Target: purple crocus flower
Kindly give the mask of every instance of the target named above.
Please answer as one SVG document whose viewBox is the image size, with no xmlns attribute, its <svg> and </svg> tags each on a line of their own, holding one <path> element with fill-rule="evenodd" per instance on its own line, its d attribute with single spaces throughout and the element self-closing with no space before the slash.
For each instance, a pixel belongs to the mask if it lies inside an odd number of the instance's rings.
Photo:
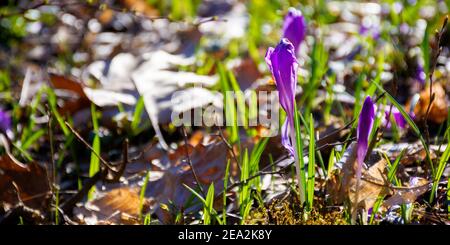
<svg viewBox="0 0 450 245">
<path fill-rule="evenodd" d="M 9 114 L 0 109 L 0 130 L 3 132 L 7 132 L 11 127 L 11 118 Z"/>
<path fill-rule="evenodd" d="M 390 114 L 393 116 L 393 118 L 398 127 L 403 128 L 405 128 L 407 124 L 407 122 L 406 120 L 401 113 L 396 107 L 393 107 L 390 111 L 390 113 L 389 112 L 389 110 L 385 111 L 386 128 L 390 128 L 391 127 L 390 122 Z"/>
<path fill-rule="evenodd" d="M 357 178 L 360 179 L 361 177 L 361 173 L 362 165 L 366 156 L 368 148 L 369 140 L 375 118 L 375 105 L 371 99 L 368 95 L 364 102 L 359 118 L 357 129 L 357 156 L 356 154 L 357 160 Z"/>
<path fill-rule="evenodd" d="M 279 95 L 280 104 L 287 114 L 286 120 L 282 127 L 282 145 L 289 151 L 292 156 L 296 156 L 293 145 L 295 141 L 294 118 L 294 113 L 295 93 L 297 81 L 297 71 L 298 65 L 293 44 L 287 39 L 283 38 L 275 48 L 269 47 L 265 57 L 265 60 L 273 76 Z"/>
<path fill-rule="evenodd" d="M 369 26 L 362 24 L 364 25 L 361 25 L 359 30 L 359 34 L 363 36 L 371 36 L 373 40 L 377 40 L 380 38 L 381 34 L 380 27 L 375 25 L 371 25 Z"/>
<path fill-rule="evenodd" d="M 423 65 L 419 63 L 416 69 L 415 79 L 416 77 L 417 81 L 419 81 L 422 86 L 425 85 L 426 79 L 426 74 L 425 74 Z"/>
<path fill-rule="evenodd" d="M 390 114 L 391 114 L 397 126 L 401 128 L 405 128 L 408 124 L 406 119 L 396 107 L 388 107 L 385 111 L 385 115 L 384 122 L 386 126 L 385 127 L 389 129 L 390 127 L 391 129 L 390 118 Z M 415 95 L 411 101 L 411 105 L 408 114 L 413 121 L 415 119 L 414 108 L 417 103 L 418 99 Z"/>
<path fill-rule="evenodd" d="M 287 38 L 292 44 L 295 50 L 295 54 L 297 54 L 297 52 L 301 43 L 304 39 L 306 35 L 306 28 L 307 28 L 305 19 L 300 10 L 298 10 L 294 8 L 289 8 L 289 11 L 284 20 L 283 29 L 283 38 Z"/>
</svg>

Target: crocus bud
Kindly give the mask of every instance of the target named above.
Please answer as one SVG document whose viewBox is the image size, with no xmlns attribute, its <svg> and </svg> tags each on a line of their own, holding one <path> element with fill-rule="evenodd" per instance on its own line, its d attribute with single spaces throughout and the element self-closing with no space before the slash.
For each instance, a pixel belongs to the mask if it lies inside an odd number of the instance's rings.
<svg viewBox="0 0 450 245">
<path fill-rule="evenodd" d="M 290 8 L 289 11 L 284 20 L 283 29 L 283 37 L 288 39 L 292 44 L 295 50 L 295 54 L 296 54 L 302 41 L 303 41 L 306 35 L 306 28 L 307 28 L 305 19 L 300 10 L 298 10 L 294 8 Z"/>
<path fill-rule="evenodd" d="M 371 99 L 368 95 L 364 102 L 359 118 L 357 129 L 357 178 L 360 179 L 361 175 L 362 165 L 367 153 L 370 136 L 375 118 L 375 105 Z"/>
<path fill-rule="evenodd" d="M 295 142 L 295 138 L 293 138 L 291 134 L 295 133 L 294 126 L 294 113 L 295 93 L 297 81 L 297 73 L 298 65 L 293 44 L 287 39 L 283 38 L 275 48 L 270 47 L 266 53 L 265 60 L 273 76 L 279 95 L 280 104 L 285 111 L 287 116 L 286 120 L 282 127 L 282 145 L 294 156 L 294 151 L 293 142 Z"/>
</svg>

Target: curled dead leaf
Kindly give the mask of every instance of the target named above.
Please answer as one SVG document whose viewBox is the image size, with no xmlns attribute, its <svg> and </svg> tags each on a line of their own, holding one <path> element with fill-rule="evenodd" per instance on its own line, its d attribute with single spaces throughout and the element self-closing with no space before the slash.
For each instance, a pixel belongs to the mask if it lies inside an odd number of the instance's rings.
<svg viewBox="0 0 450 245">
<path fill-rule="evenodd" d="M 88 224 L 139 224 L 140 204 L 140 199 L 137 188 L 122 187 L 122 188 L 113 189 L 100 197 L 92 201 L 87 203 L 83 206 L 74 209 L 74 215 L 80 222 Z M 148 212 L 148 201 L 144 200 L 142 213 Z"/>
<path fill-rule="evenodd" d="M 411 178 L 409 186 L 401 188 L 394 188 L 394 194 L 384 202 L 383 201 L 383 206 L 387 207 L 391 207 L 395 205 L 406 204 L 412 203 L 421 195 L 428 191 L 431 187 L 431 183 L 425 179 L 417 177 Z"/>
<path fill-rule="evenodd" d="M 356 187 L 357 181 L 355 176 L 356 170 L 356 144 L 352 144 L 347 151 L 348 156 L 342 165 L 342 169 L 336 173 L 338 174 L 331 177 L 327 184 L 327 190 L 330 195 L 332 201 L 336 203 L 342 203 L 346 200 L 349 200 L 352 208 L 352 214 L 360 208 L 367 210 L 371 208 L 380 194 L 389 194 L 389 184 L 387 180 L 387 171 L 386 167 L 387 163 L 385 159 L 380 157 L 377 153 L 373 152 L 366 164 L 369 168 L 363 168 L 361 181 L 359 187 Z"/>
<path fill-rule="evenodd" d="M 23 202 L 28 207 L 35 209 L 42 210 L 47 208 L 51 197 L 50 188 L 46 169 L 34 161 L 26 164 L 20 162 L 10 155 L 7 154 L 0 157 L 0 201 L 3 205 L 14 206 L 19 202 Z"/>
<path fill-rule="evenodd" d="M 440 83 L 433 83 L 432 90 L 434 95 L 434 99 L 432 102 L 429 113 L 428 120 L 438 124 L 443 123 L 447 119 L 448 115 L 448 105 L 446 97 L 446 93 L 444 89 Z M 431 99 L 430 94 L 430 89 L 428 85 L 420 94 L 420 98 L 417 104 L 414 109 L 414 112 L 417 118 L 420 119 L 426 116 L 427 109 Z"/>
</svg>

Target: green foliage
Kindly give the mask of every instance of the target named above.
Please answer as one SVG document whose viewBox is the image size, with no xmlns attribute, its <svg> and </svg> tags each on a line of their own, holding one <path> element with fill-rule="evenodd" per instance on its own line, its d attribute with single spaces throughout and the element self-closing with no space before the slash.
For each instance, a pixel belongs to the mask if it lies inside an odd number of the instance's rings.
<svg viewBox="0 0 450 245">
<path fill-rule="evenodd" d="M 147 171 L 147 174 L 145 176 L 143 185 L 140 191 L 139 200 L 139 218 L 141 221 L 142 217 L 142 213 L 145 200 L 145 194 L 148 184 L 150 175 L 150 171 Z M 144 218 L 147 219 L 147 217 Z M 145 219 L 144 222 L 145 224 Z"/>
<path fill-rule="evenodd" d="M 212 222 L 213 219 L 217 221 L 218 224 L 223 224 L 216 211 L 212 206 L 211 203 L 211 196 L 208 200 L 208 197 L 207 197 L 208 201 L 204 198 L 196 191 L 190 187 L 184 184 L 182 185 L 187 189 L 202 202 L 205 211 L 205 209 L 206 209 L 208 213 L 210 221 Z M 209 188 L 207 196 L 208 196 L 208 194 L 212 195 L 213 197 L 214 193 L 214 188 L 212 183 Z M 205 218 L 205 212 L 204 214 L 204 220 Z M 213 189 L 211 192 L 211 188 Z"/>
<path fill-rule="evenodd" d="M 448 162 L 448 161 L 450 158 L 450 142 L 446 147 L 443 154 L 440 157 L 439 163 L 433 181 L 432 190 L 430 196 L 430 200 L 429 198 L 430 203 L 433 202 L 435 196 L 437 191 L 438 187 L 440 181 L 446 166 L 447 166 Z"/>
<path fill-rule="evenodd" d="M 247 180 L 250 176 L 250 171 L 251 171 L 249 158 L 248 154 L 248 150 L 246 149 L 244 153 L 243 161 L 241 169 L 240 181 L 244 183 L 239 187 L 239 197 L 238 201 L 240 213 L 242 219 L 241 222 L 243 223 L 245 220 L 250 210 L 251 204 L 252 206 L 253 201 L 251 198 L 251 182 Z"/>
<path fill-rule="evenodd" d="M 310 134 L 309 135 L 309 156 L 308 171 L 307 190 L 306 195 L 307 193 L 307 210 L 311 210 L 313 206 L 314 195 L 315 177 L 315 137 L 314 132 L 315 134 L 314 125 L 314 119 L 312 115 L 313 114 L 310 114 L 309 127 Z"/>
<path fill-rule="evenodd" d="M 410 116 L 398 102 L 380 85 L 377 83 L 373 82 L 372 84 L 374 84 L 381 92 L 385 93 L 385 94 L 390 102 L 397 108 L 405 119 L 416 135 L 420 140 L 426 152 L 426 157 L 432 171 L 432 175 L 435 176 L 435 172 L 433 163 L 432 162 L 428 145 L 422 135 L 419 129 Z"/>
<path fill-rule="evenodd" d="M 95 135 L 93 140 L 92 147 L 95 151 L 91 152 L 90 162 L 89 173 L 89 177 L 91 177 L 95 175 L 99 170 L 100 172 L 100 160 L 98 156 L 100 155 L 100 149 L 101 145 L 100 144 L 99 129 L 97 115 L 96 109 L 94 104 L 91 104 L 91 108 L 92 122 Z M 95 188 L 96 190 L 95 186 L 90 189 L 90 190 L 88 194 L 88 200 L 92 200 L 94 196 Z"/>
<path fill-rule="evenodd" d="M 203 220 L 205 225 L 207 225 L 211 224 L 212 217 L 211 219 L 214 202 L 214 183 L 211 183 L 205 200 L 205 203 L 203 211 Z"/>
</svg>

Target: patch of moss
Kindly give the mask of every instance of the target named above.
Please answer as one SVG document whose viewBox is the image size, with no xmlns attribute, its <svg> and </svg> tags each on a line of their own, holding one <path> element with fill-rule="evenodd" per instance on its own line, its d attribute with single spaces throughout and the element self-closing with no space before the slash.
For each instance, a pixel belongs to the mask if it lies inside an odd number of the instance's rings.
<svg viewBox="0 0 450 245">
<path fill-rule="evenodd" d="M 347 224 L 343 211 L 330 209 L 323 206 L 322 204 L 318 203 L 314 209 L 309 212 L 304 211 L 303 207 L 300 206 L 298 201 L 294 200 L 289 201 L 287 200 L 275 200 L 264 207 L 260 207 L 252 211 L 244 224 L 263 224 L 286 225 L 343 225 Z"/>
</svg>

